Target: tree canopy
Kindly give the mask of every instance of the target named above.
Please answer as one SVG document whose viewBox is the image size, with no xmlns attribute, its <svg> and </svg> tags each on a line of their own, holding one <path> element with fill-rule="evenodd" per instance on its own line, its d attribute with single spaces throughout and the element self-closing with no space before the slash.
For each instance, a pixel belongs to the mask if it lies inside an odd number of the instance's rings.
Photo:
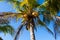
<svg viewBox="0 0 60 40">
<path fill-rule="evenodd" d="M 40 5 L 37 1 L 39 0 L 22 0 L 24 1 L 18 0 L 2 0 L 0 1 L 5 1 L 9 3 L 13 4 L 13 6 L 17 11 L 17 13 L 7 12 L 2 12 L 4 18 L 6 18 L 11 17 L 9 18 L 13 17 L 11 18 L 16 17 L 16 20 L 20 19 L 21 17 L 22 19 L 23 26 L 26 26 L 26 29 L 29 30 L 30 30 L 30 22 L 32 24 L 34 29 L 36 28 L 36 25 L 42 25 L 42 27 L 45 27 L 48 31 L 54 35 L 54 34 L 46 25 L 46 23 L 50 23 L 51 19 L 52 20 L 54 21 L 56 18 L 58 13 L 59 10 L 60 12 L 60 0 L 46 0 L 41 4 Z M 57 31 L 55 30 L 60 31 L 56 29 L 55 28 L 59 28 L 57 26 L 53 28 L 55 29 L 53 30 Z M 43 15 L 43 19 L 41 21 L 40 16 Z M 60 23 L 55 24 L 58 25 Z M 21 27 L 20 29 L 22 29 Z M 1 16 L 1 15 L 0 14 L 0 16 Z M 55 22 L 56 22 L 57 21 L 55 21 Z M 19 30 L 18 31 L 19 33 Z M 54 19 L 54 18 L 55 18 L 55 19 Z"/>
</svg>

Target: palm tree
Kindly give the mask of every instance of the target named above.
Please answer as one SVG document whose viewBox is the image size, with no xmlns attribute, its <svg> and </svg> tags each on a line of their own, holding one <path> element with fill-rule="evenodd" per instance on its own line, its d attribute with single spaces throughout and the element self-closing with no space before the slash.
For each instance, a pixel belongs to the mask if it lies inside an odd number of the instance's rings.
<svg viewBox="0 0 60 40">
<path fill-rule="evenodd" d="M 53 16 L 56 16 L 57 13 L 56 12 L 57 12 L 57 9 L 59 10 L 59 8 L 56 9 L 53 9 L 53 7 L 55 7 L 56 8 L 54 5 L 56 4 L 52 2 L 52 0 L 50 1 L 50 0 L 46 0 L 43 4 L 39 4 L 37 3 L 37 0 L 34 0 L 32 1 L 32 0 L 23 0 L 23 1 L 17 1 L 17 0 L 9 0 L 7 2 L 9 2 L 15 5 L 14 6 L 16 8 L 16 10 L 18 10 L 18 12 L 17 13 L 12 13 L 12 12 L 4 12 L 2 13 L 4 18 L 8 18 L 8 17 L 16 17 L 17 19 L 16 20 L 18 20 L 19 18 L 22 18 L 22 25 L 21 26 L 20 25 L 18 31 L 17 32 L 14 40 L 17 40 L 17 38 L 20 33 L 20 32 L 23 27 L 23 26 L 26 26 L 26 29 L 30 31 L 30 35 L 31 35 L 31 40 L 35 40 L 34 29 L 36 29 L 36 27 L 37 25 L 42 25 L 42 27 L 45 27 L 49 32 L 53 34 L 53 32 L 46 26 L 45 22 L 46 22 L 46 19 L 48 23 L 50 20 L 53 19 Z M 43 15 L 43 21 L 41 21 L 41 19 L 39 17 L 41 14 Z M 4 0 L 5 2 L 6 0 Z M 50 3 L 51 3 L 51 6 Z M 52 7 L 52 6 L 54 6 Z M 37 9 L 39 9 L 37 10 Z M 53 13 L 55 13 L 53 14 Z M 48 18 L 50 18 L 48 19 Z M 55 1 L 54 1 L 55 2 Z M 58 2 L 58 1 L 57 1 Z M 53 5 L 52 4 L 53 4 Z M 52 12 L 53 11 L 53 12 Z"/>
<path fill-rule="evenodd" d="M 23 18 L 22 25 L 19 28 L 16 35 L 14 40 L 16 40 L 22 28 L 23 28 L 23 26 L 26 26 L 26 28 L 27 30 L 30 30 L 31 34 L 30 34 L 32 38 L 31 38 L 31 40 L 35 40 L 35 35 L 34 35 L 34 28 L 37 28 L 35 27 L 36 23 L 40 24 L 40 25 L 43 25 L 47 30 L 53 34 L 52 31 L 39 19 L 38 15 L 34 15 L 35 12 L 30 15 L 30 14 L 27 13 L 27 14 L 24 14 L 24 12 L 23 13 L 10 13 L 10 12 L 2 12 L 2 13 L 4 15 L 3 18 L 12 17 L 16 16 L 17 18 L 20 18 L 20 17 Z M 34 20 L 38 22 L 35 23 Z M 35 18 L 35 17 L 37 17 Z M 35 19 L 33 20 L 33 19 Z M 38 18 L 38 19 L 37 18 Z M 31 27 L 31 28 L 30 28 Z"/>
</svg>

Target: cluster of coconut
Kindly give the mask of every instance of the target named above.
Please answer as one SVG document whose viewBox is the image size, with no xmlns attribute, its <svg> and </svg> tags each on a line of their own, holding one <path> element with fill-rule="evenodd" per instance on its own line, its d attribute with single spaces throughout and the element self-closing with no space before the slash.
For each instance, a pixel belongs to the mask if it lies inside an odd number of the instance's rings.
<svg viewBox="0 0 60 40">
<path fill-rule="evenodd" d="M 31 16 L 33 17 L 37 17 L 38 16 L 38 12 L 32 12 Z M 23 18 L 27 18 L 27 16 L 30 16 L 28 14 L 24 14 L 23 17 Z"/>
</svg>

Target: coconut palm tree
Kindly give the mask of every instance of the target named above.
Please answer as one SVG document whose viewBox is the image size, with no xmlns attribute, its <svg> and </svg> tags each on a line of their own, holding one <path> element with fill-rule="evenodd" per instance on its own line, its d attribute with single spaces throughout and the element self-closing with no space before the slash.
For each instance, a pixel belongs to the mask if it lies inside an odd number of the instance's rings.
<svg viewBox="0 0 60 40">
<path fill-rule="evenodd" d="M 31 34 L 30 33 L 31 37 L 31 40 L 35 40 L 34 30 L 36 27 L 35 28 L 36 23 L 40 24 L 41 25 L 47 29 L 47 30 L 53 34 L 53 32 L 44 24 L 46 23 L 44 23 L 40 20 L 38 14 L 37 13 L 37 12 L 34 11 L 32 14 L 24 13 L 25 12 L 19 13 L 13 13 L 7 12 L 3 12 L 1 13 L 5 16 L 2 17 L 6 18 L 10 17 L 14 17 L 14 16 L 18 18 L 16 19 L 21 18 L 23 19 L 22 24 L 19 28 L 16 35 L 14 40 L 17 40 L 17 38 L 20 32 L 24 25 L 25 27 L 26 25 L 26 29 L 29 30 L 30 30 Z M 34 15 L 36 14 L 38 15 Z M 34 20 L 35 20 L 35 21 L 34 22 Z M 36 21 L 38 22 L 35 22 Z M 31 27 L 31 28 L 30 29 L 30 27 Z"/>
<path fill-rule="evenodd" d="M 31 40 L 35 40 L 34 29 L 36 29 L 36 25 L 42 25 L 42 27 L 45 27 L 49 32 L 53 34 L 53 32 L 46 26 L 45 22 L 47 21 L 48 23 L 51 19 L 53 19 L 53 16 L 55 16 L 57 13 L 56 13 L 57 12 L 57 9 L 59 10 L 59 8 L 56 9 L 52 8 L 55 7 L 56 8 L 55 6 L 55 2 L 53 3 L 52 0 L 50 1 L 50 0 L 47 0 L 43 4 L 39 4 L 37 3 L 37 0 L 34 0 L 32 1 L 32 0 L 23 0 L 23 1 L 18 1 L 18 0 L 7 0 L 7 2 L 9 2 L 13 4 L 17 11 L 18 10 L 18 12 L 17 13 L 12 13 L 12 12 L 4 12 L 2 13 L 4 18 L 8 18 L 8 17 L 16 17 L 16 20 L 18 20 L 19 18 L 22 18 L 22 25 L 21 26 L 19 26 L 19 28 L 14 39 L 14 40 L 17 40 L 17 38 L 20 33 L 20 32 L 23 27 L 23 26 L 26 26 L 26 29 L 30 31 L 30 35 L 31 35 Z M 39 18 L 40 15 L 43 15 L 43 21 L 41 21 L 41 19 Z M 6 0 L 2 0 L 2 1 L 6 1 Z M 50 3 L 51 3 L 51 6 Z M 54 4 L 52 5 L 52 4 Z M 52 7 L 52 6 L 54 6 Z M 58 1 L 57 1 L 58 2 Z M 53 12 L 52 11 L 53 11 Z"/>
</svg>

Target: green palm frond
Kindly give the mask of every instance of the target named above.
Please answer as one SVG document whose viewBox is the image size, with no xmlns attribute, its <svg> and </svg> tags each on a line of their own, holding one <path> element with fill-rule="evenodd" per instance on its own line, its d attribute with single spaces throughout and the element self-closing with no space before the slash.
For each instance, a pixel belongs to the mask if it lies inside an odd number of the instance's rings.
<svg viewBox="0 0 60 40">
<path fill-rule="evenodd" d="M 46 26 L 44 26 L 48 31 L 50 33 L 54 36 L 54 33 Z"/>
<path fill-rule="evenodd" d="M 49 5 L 48 2 L 49 1 L 45 1 L 44 3 L 39 6 L 43 7 L 41 6 L 47 7 Z"/>
<path fill-rule="evenodd" d="M 25 5 L 32 7 L 34 6 L 35 7 L 39 5 L 36 1 L 36 0 L 31 1 L 33 0 L 23 0 L 23 3 L 22 1 L 20 5 L 21 7 Z"/>
<path fill-rule="evenodd" d="M 23 13 L 19 13 L 15 15 L 16 17 L 17 22 L 19 19 L 23 17 L 24 13 L 23 11 Z"/>
<path fill-rule="evenodd" d="M 38 23 L 47 29 L 49 33 L 52 33 L 50 34 L 54 35 L 52 31 L 47 27 L 47 25 L 38 18 Z"/>
<path fill-rule="evenodd" d="M 7 33 L 13 34 L 14 32 L 14 28 L 13 30 L 12 26 L 8 25 L 9 23 L 9 21 L 8 20 L 4 18 L 0 18 L 0 32 L 2 32 L 6 34 Z"/>
<path fill-rule="evenodd" d="M 2 12 L 0 15 L 0 17 L 6 18 L 11 17 L 15 17 L 16 13 L 10 12 Z"/>
<path fill-rule="evenodd" d="M 0 14 L 0 17 L 7 18 L 11 17 L 10 18 L 16 17 L 16 21 L 17 20 L 23 17 L 24 13 L 25 12 L 20 13 L 16 13 L 10 12 L 2 12 L 2 14 Z M 3 16 L 2 17 L 2 15 L 3 15 Z"/>
<path fill-rule="evenodd" d="M 39 25 L 46 26 L 46 24 L 45 23 L 41 21 L 39 17 L 37 17 L 37 21 Z"/>
<path fill-rule="evenodd" d="M 52 19 L 53 21 L 53 16 L 48 12 L 44 12 L 43 16 L 43 20 L 44 22 L 49 24 Z"/>
<path fill-rule="evenodd" d="M 5 24 L 9 23 L 9 21 L 5 19 L 1 19 L 0 17 L 0 24 Z"/>
<path fill-rule="evenodd" d="M 14 40 L 17 40 L 17 36 L 18 37 L 20 33 L 22 28 L 23 28 L 23 25 L 19 26 L 18 30 L 15 36 Z"/>
<path fill-rule="evenodd" d="M 47 10 L 51 13 L 49 14 L 56 15 L 57 15 L 57 13 L 60 9 L 60 3 L 58 1 L 60 0 L 48 0 L 46 1 L 42 4 L 40 5 L 41 9 L 43 7 L 47 8 L 45 9 Z"/>
<path fill-rule="evenodd" d="M 8 33 L 13 34 L 14 33 L 14 29 L 9 25 L 3 25 L 5 26 L 0 26 L 0 32 L 4 32 L 5 34 Z"/>
<path fill-rule="evenodd" d="M 38 8 L 45 8 L 49 6 L 48 2 L 49 4 L 49 1 L 45 1 L 45 2 L 39 5 Z"/>
</svg>

